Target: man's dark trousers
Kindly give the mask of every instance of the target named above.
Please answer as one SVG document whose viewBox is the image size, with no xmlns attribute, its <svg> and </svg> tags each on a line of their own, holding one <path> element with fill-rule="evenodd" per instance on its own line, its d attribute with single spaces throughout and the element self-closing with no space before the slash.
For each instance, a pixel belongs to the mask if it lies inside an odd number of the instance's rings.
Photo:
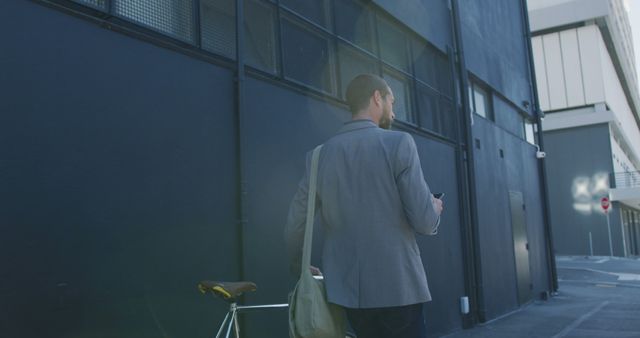
<svg viewBox="0 0 640 338">
<path fill-rule="evenodd" d="M 346 308 L 347 317 L 358 338 L 426 338 L 426 331 L 423 314 L 423 303 L 411 305 L 396 307 L 373 308 L 367 309 L 356 309 Z"/>
</svg>

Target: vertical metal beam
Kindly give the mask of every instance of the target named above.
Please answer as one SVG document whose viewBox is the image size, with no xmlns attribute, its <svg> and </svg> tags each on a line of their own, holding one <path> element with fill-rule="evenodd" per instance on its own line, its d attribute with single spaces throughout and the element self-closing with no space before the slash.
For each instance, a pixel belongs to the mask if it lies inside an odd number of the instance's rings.
<svg viewBox="0 0 640 338">
<path fill-rule="evenodd" d="M 543 205 L 543 210 L 546 246 L 546 255 L 548 267 L 550 268 L 549 279 L 549 287 L 553 293 L 557 292 L 558 286 L 557 272 L 554 251 L 552 230 L 551 226 L 548 187 L 546 168 L 544 164 L 546 159 L 538 159 L 538 163 L 541 181 L 540 182 L 540 188 L 542 193 Z M 543 114 L 539 107 L 539 99 L 535 74 L 535 68 L 533 60 L 530 26 L 528 15 L 528 9 L 526 0 L 521 0 L 522 15 L 524 24 L 524 36 L 527 49 L 527 59 L 529 67 L 530 86 L 534 100 L 532 106 L 536 121 L 538 137 L 538 143 L 540 151 L 544 151 L 544 143 L 542 125 L 541 119 Z"/>
<path fill-rule="evenodd" d="M 474 267 L 473 236 L 473 232 L 470 226 L 468 188 L 468 180 L 466 174 L 466 169 L 464 143 L 462 141 L 463 134 L 461 116 L 465 114 L 459 95 L 465 95 L 455 88 L 452 88 L 454 109 L 452 112 L 455 116 L 456 164 L 456 176 L 458 180 L 458 202 L 461 207 L 461 246 L 463 259 L 464 279 L 466 297 L 471 300 L 470 304 L 476 304 L 475 295 L 476 281 Z M 450 70 L 452 78 L 452 82 L 451 86 L 454 87 L 460 82 L 456 80 L 456 51 L 452 48 L 448 46 L 448 55 L 450 62 Z M 471 328 L 476 321 L 475 310 L 463 316 L 463 328 Z"/>
<path fill-rule="evenodd" d="M 482 262 L 480 254 L 480 247 L 478 215 L 477 211 L 476 188 L 473 140 L 471 113 L 468 94 L 468 74 L 465 61 L 458 0 L 452 0 L 451 5 L 454 39 L 457 52 L 458 75 L 460 82 L 460 95 L 462 106 L 465 142 L 462 148 L 466 171 L 464 176 L 468 180 L 466 185 L 468 194 L 464 200 L 467 211 L 468 223 L 465 224 L 465 236 L 468 259 L 472 264 L 467 266 L 468 278 L 472 278 L 469 283 L 471 302 L 471 323 L 486 321 L 486 309 L 485 305 L 482 272 Z"/>
<path fill-rule="evenodd" d="M 235 81 L 235 104 L 236 112 L 235 116 L 236 132 L 236 165 L 238 177 L 237 186 L 237 199 L 236 197 L 237 209 L 236 234 L 237 238 L 238 274 L 239 280 L 245 280 L 245 232 L 248 221 L 246 208 L 247 202 L 247 184 L 246 173 L 244 165 L 246 163 L 244 151 L 246 147 L 244 135 L 245 118 L 244 99 L 244 82 L 245 78 L 244 63 L 244 8 L 243 4 L 244 0 L 235 0 L 236 9 L 236 65 L 234 81 Z"/>
</svg>

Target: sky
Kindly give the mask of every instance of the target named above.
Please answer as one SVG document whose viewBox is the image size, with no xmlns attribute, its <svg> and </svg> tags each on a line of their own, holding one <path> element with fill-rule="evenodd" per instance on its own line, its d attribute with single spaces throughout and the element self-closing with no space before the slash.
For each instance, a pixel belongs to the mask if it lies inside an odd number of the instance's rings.
<svg viewBox="0 0 640 338">
<path fill-rule="evenodd" d="M 640 0 L 624 0 L 626 8 L 629 14 L 629 19 L 631 24 L 635 57 L 636 67 L 636 71 L 640 73 Z M 640 83 L 638 87 L 640 88 Z"/>
</svg>

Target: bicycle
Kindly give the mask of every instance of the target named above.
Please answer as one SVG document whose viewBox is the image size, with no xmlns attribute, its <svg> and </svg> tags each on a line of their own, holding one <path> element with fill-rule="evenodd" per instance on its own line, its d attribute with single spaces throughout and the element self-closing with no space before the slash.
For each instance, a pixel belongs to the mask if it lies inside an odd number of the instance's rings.
<svg viewBox="0 0 640 338">
<path fill-rule="evenodd" d="M 231 332 L 233 328 L 234 338 L 240 338 L 240 329 L 238 321 L 238 315 L 242 312 L 250 310 L 272 309 L 279 308 L 288 308 L 289 304 L 285 303 L 281 304 L 247 305 L 237 305 L 237 298 L 246 292 L 254 292 L 257 288 L 256 284 L 252 282 L 231 282 L 207 281 L 198 282 L 198 288 L 201 293 L 205 294 L 209 291 L 215 296 L 229 303 L 229 309 L 215 337 L 220 338 L 222 333 L 226 330 L 225 338 L 230 338 Z M 356 338 L 355 334 L 347 333 L 345 338 Z"/>
</svg>

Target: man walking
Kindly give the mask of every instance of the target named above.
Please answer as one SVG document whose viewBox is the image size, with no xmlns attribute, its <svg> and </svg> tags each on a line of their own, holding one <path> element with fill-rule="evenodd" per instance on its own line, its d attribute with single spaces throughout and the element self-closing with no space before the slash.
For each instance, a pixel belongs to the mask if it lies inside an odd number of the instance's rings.
<svg viewBox="0 0 640 338">
<path fill-rule="evenodd" d="M 322 249 L 322 268 L 324 275 L 328 301 L 344 307 L 351 325 L 359 338 L 422 338 L 427 336 L 422 312 L 423 304 L 431 300 L 425 272 L 415 237 L 415 233 L 436 235 L 443 206 L 441 201 L 433 197 L 424 179 L 414 140 L 408 133 L 388 130 L 394 118 L 393 108 L 394 96 L 386 82 L 376 75 L 358 75 L 349 84 L 346 95 L 352 114 L 352 121 L 346 123 L 339 132 L 325 143 L 320 155 L 317 180 L 317 212 L 324 231 L 324 241 Z M 306 173 L 291 204 L 285 232 L 285 236 L 293 267 L 299 269 L 306 214 L 310 159 L 308 155 Z"/>
</svg>

